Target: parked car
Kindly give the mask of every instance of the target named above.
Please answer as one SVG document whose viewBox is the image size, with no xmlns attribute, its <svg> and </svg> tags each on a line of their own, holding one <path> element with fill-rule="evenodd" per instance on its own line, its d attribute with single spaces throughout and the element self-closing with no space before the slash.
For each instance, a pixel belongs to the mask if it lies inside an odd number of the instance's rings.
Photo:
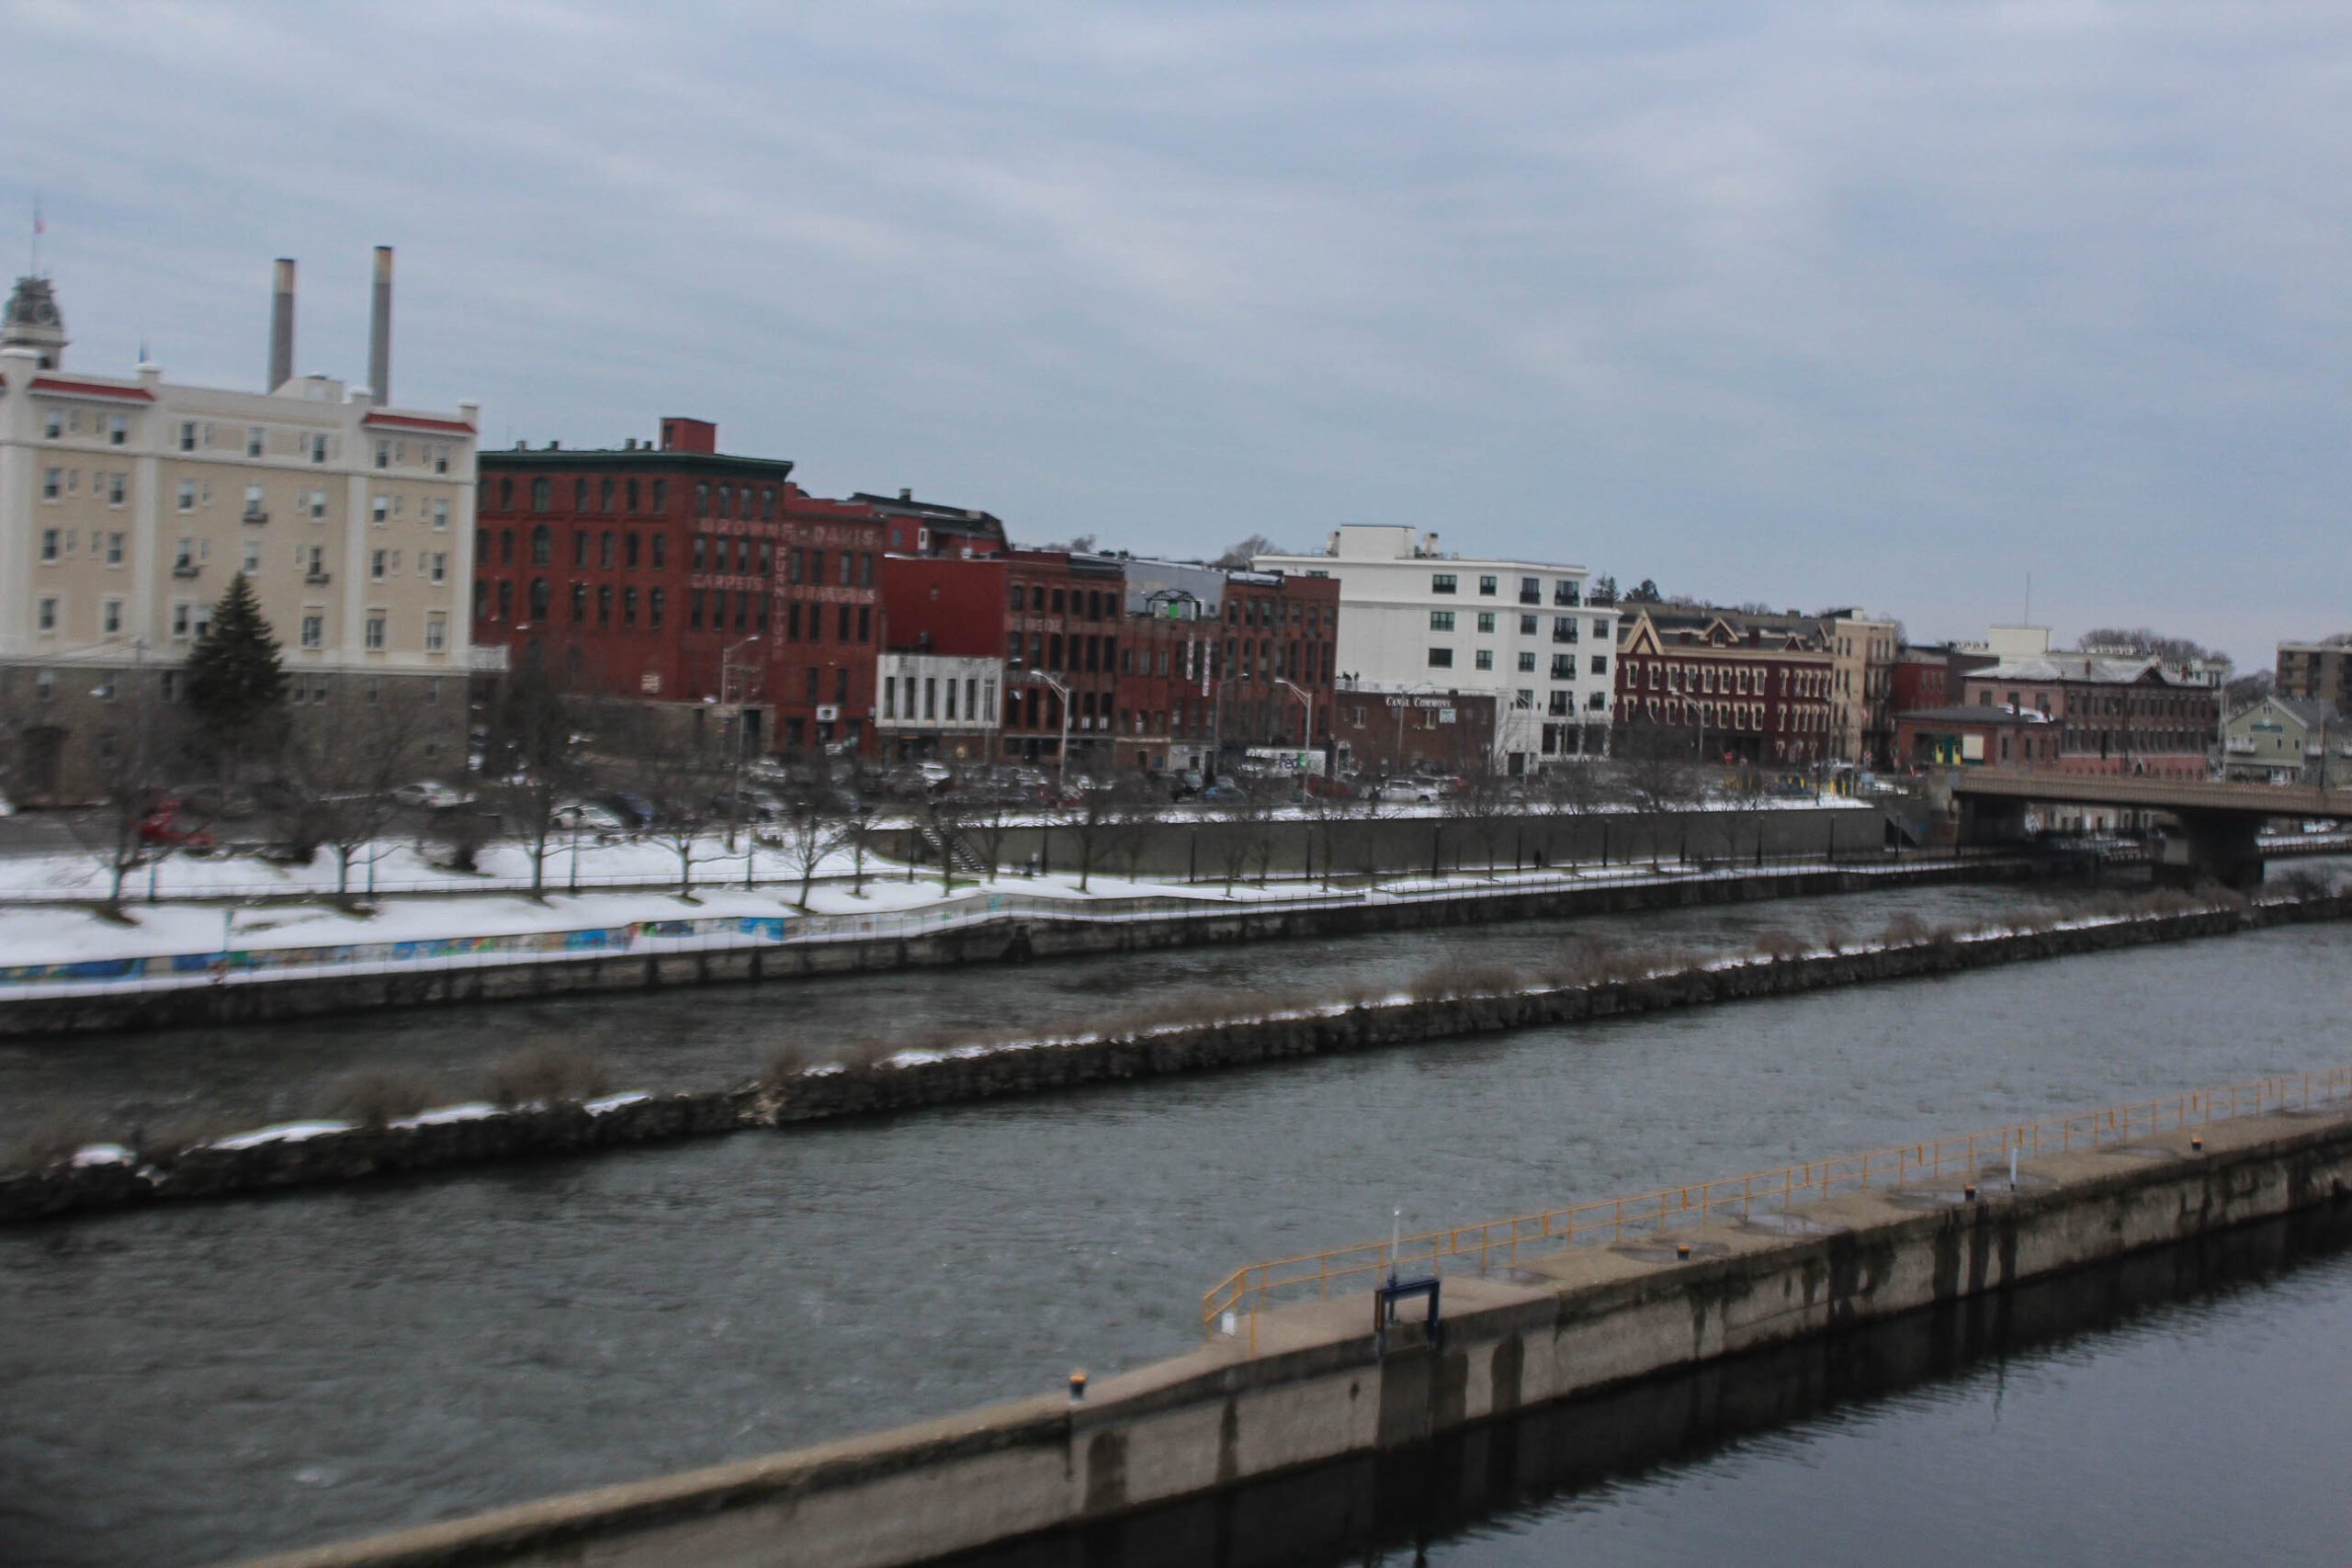
<svg viewBox="0 0 2352 1568">
<path fill-rule="evenodd" d="M 183 802 L 176 798 L 167 798 L 160 802 L 138 825 L 138 834 L 143 843 L 197 852 L 209 852 L 216 847 L 216 841 L 209 830 L 185 815 Z"/>
<path fill-rule="evenodd" d="M 423 780 L 397 786 L 390 792 L 394 800 L 402 806 L 437 810 L 471 804 L 475 798 L 473 795 L 434 780 Z"/>
<path fill-rule="evenodd" d="M 598 802 L 622 821 L 627 831 L 639 831 L 650 826 L 655 816 L 652 805 L 642 796 L 628 792 L 614 792 L 598 797 Z"/>
<path fill-rule="evenodd" d="M 554 825 L 564 829 L 594 832 L 599 835 L 620 835 L 628 830 L 617 815 L 603 807 L 589 802 L 570 802 L 558 807 L 552 815 Z"/>
<path fill-rule="evenodd" d="M 1439 785 L 1437 780 L 1392 779 L 1379 786 L 1378 798 L 1384 802 L 1400 804 L 1434 804 L 1439 798 Z"/>
</svg>

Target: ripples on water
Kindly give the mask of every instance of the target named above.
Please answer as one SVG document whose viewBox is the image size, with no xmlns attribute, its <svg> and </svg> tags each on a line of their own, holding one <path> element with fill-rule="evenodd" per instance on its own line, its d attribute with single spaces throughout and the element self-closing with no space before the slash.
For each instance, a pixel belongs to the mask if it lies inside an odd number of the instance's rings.
<svg viewBox="0 0 2352 1568">
<path fill-rule="evenodd" d="M 1193 1343 L 1198 1292 L 1238 1260 L 1382 1233 L 1392 1203 L 1412 1222 L 1462 1220 L 1988 1123 L 2049 1106 L 2087 1106 L 2344 1057 L 2344 931 L 2314 926 L 1902 984 L 878 1120 L 269 1199 L 121 1213 L 0 1236 L 0 1561 L 180 1564 L 458 1513 L 546 1493 L 741 1456 L 1054 1386 L 1069 1366 L 1128 1366 Z M 789 1018 L 797 992 L 663 997 L 677 1039 L 748 1004 Z M 1917 1469 L 1882 1459 L 1889 1489 L 1969 1488 L 1966 1467 Z M 1053 967 L 1001 978 L 1004 1002 L 1042 1007 Z M 1528 1536 L 1498 1562 L 1586 1553 Z M 952 1008 L 965 976 L 906 976 Z M 1777 1528 L 1823 1529 L 1795 1493 Z M 463 1027 L 513 1032 L 529 1010 L 505 1010 Z M 2217 1448 L 2233 1485 L 2256 1477 Z M 416 1028 L 459 1028 L 446 1015 L 413 1015 Z M 2112 1417 L 2148 1438 L 2146 1415 Z"/>
</svg>

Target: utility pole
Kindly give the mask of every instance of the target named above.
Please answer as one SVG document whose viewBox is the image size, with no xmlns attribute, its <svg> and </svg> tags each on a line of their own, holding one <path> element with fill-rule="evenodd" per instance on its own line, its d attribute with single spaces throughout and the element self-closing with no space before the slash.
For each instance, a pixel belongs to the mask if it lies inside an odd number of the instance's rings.
<svg viewBox="0 0 2352 1568">
<path fill-rule="evenodd" d="M 1050 688 L 1058 695 L 1060 710 L 1060 736 L 1057 753 L 1057 806 L 1067 795 L 1067 770 L 1069 736 L 1070 703 L 1069 686 L 1043 670 L 1031 669 L 1025 672 L 1024 679 L 1031 683 L 1043 684 Z"/>
<path fill-rule="evenodd" d="M 744 766 L 746 720 L 745 705 L 739 686 L 734 704 L 734 754 L 732 761 L 727 849 L 731 853 L 735 847 L 735 839 L 741 808 L 742 773 Z M 737 668 L 733 657 L 739 650 L 763 639 L 756 634 L 724 649 L 721 660 L 721 705 L 726 705 L 731 678 Z M 747 864 L 746 886 L 752 881 L 752 874 Z"/>
</svg>

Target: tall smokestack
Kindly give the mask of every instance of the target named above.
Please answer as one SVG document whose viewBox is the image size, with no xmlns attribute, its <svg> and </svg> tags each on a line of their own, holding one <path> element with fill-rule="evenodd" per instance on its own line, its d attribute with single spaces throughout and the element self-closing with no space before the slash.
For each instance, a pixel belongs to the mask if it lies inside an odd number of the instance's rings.
<svg viewBox="0 0 2352 1568">
<path fill-rule="evenodd" d="M 374 253 L 374 276 L 370 334 L 369 384 L 376 406 L 382 407 L 391 403 L 390 378 L 393 252 L 390 246 L 377 246 Z"/>
<path fill-rule="evenodd" d="M 275 263 L 267 391 L 274 392 L 292 378 L 294 330 L 296 261 L 291 258 L 278 258 Z"/>
</svg>

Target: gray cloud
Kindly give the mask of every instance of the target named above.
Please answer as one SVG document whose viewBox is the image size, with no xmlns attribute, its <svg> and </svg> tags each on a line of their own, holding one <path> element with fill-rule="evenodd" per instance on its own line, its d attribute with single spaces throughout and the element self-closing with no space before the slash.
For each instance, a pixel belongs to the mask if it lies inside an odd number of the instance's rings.
<svg viewBox="0 0 2352 1568">
<path fill-rule="evenodd" d="M 1463 549 L 1555 556 L 1731 599 L 1877 604 L 1937 635 L 2014 616 L 2030 570 L 2037 613 L 2061 627 L 2152 619 L 2266 662 L 2270 639 L 2339 628 L 2346 584 L 2333 548 L 2346 478 L 2347 21 L 2319 5 L 1280 6 L 143 6 L 0 5 L 14 47 L 0 200 L 47 199 L 51 266 L 85 366 L 126 366 L 143 333 L 175 375 L 246 383 L 260 375 L 268 257 L 303 259 L 302 367 L 356 376 L 369 243 L 401 247 L 397 387 L 404 402 L 481 399 L 490 436 L 606 442 L 677 412 L 718 418 L 730 449 L 793 457 L 820 491 L 902 485 L 998 511 L 1034 539 L 1087 532 L 1141 548 L 1211 549 L 1254 530 L 1304 543 L 1339 521 L 1411 521 Z"/>
</svg>

